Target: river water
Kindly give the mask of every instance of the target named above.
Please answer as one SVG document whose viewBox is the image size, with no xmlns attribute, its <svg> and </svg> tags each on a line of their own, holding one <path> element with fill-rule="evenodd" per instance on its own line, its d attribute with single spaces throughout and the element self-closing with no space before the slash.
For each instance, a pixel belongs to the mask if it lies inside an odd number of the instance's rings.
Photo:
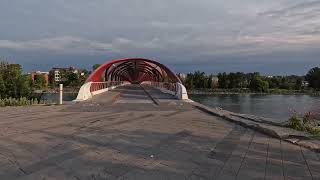
<svg viewBox="0 0 320 180">
<path fill-rule="evenodd" d="M 288 120 L 293 111 L 296 111 L 302 113 L 307 112 L 313 109 L 320 108 L 320 96 L 298 95 L 271 95 L 247 94 L 225 95 L 220 95 L 189 95 L 189 98 L 204 105 L 212 107 L 220 107 L 226 110 L 238 113 L 254 115 L 273 119 L 279 121 L 279 122 Z M 59 93 L 47 93 L 42 95 L 42 99 L 46 100 L 47 103 L 54 103 L 58 102 L 59 97 Z M 76 98 L 77 94 L 71 93 L 65 93 L 63 97 L 63 101 L 71 101 Z"/>
<path fill-rule="evenodd" d="M 320 96 L 298 95 L 266 95 L 248 94 L 236 95 L 189 95 L 189 98 L 195 101 L 208 106 L 213 107 L 220 107 L 226 110 L 239 113 L 260 116 L 273 119 L 280 122 L 288 120 L 293 111 L 296 111 L 302 113 L 319 108 L 320 108 Z"/>
<path fill-rule="evenodd" d="M 59 100 L 59 93 L 44 93 L 42 94 L 38 94 L 37 96 L 41 99 L 47 101 L 45 102 L 49 104 L 52 103 L 57 103 Z M 64 93 L 63 96 L 63 101 L 72 101 L 76 99 L 77 95 L 77 93 Z"/>
</svg>

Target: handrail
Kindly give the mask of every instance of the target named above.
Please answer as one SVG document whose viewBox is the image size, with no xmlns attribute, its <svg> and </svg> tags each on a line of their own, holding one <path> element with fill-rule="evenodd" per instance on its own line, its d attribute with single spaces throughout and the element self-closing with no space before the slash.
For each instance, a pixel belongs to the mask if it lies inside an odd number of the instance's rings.
<svg viewBox="0 0 320 180">
<path fill-rule="evenodd" d="M 91 92 L 93 92 L 105 89 L 110 88 L 124 84 L 124 81 L 112 81 L 110 82 L 91 82 L 90 91 Z"/>
<path fill-rule="evenodd" d="M 176 93 L 177 91 L 176 83 L 159 82 L 158 82 L 151 82 L 151 86 L 165 89 Z"/>
</svg>

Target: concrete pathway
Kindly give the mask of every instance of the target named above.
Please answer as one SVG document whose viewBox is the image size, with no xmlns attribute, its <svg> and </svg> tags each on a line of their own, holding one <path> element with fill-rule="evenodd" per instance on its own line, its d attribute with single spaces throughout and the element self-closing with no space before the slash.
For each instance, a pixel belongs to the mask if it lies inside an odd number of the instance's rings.
<svg viewBox="0 0 320 180">
<path fill-rule="evenodd" d="M 183 179 L 247 179 L 320 179 L 320 155 L 304 148 L 281 141 L 205 113 L 188 103 L 176 100 L 170 96 L 148 87 L 143 88 L 137 85 L 122 87 L 95 97 L 86 102 L 62 106 L 40 107 L 20 107 L 0 108 L 0 180 L 21 179 L 39 180 L 48 179 L 71 179 L 78 180 L 91 179 L 95 180 L 102 179 L 170 179 L 174 180 Z"/>
</svg>

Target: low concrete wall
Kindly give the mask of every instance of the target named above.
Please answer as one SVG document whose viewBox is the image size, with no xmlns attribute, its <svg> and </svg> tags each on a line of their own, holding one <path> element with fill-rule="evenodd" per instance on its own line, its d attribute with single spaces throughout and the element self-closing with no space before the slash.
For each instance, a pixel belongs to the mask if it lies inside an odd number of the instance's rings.
<svg viewBox="0 0 320 180">
<path fill-rule="evenodd" d="M 208 107 L 202 104 L 190 100 L 186 102 L 189 102 L 196 108 L 211 115 L 220 117 L 231 122 L 238 124 L 245 127 L 253 129 L 260 132 L 279 139 L 307 148 L 316 152 L 320 152 L 320 139 L 310 134 L 305 132 L 299 131 L 286 127 L 281 124 L 279 124 L 262 121 L 259 119 L 254 119 L 228 111 L 220 109 Z"/>
<path fill-rule="evenodd" d="M 87 82 L 89 83 L 86 83 L 83 85 L 82 86 L 80 89 L 76 99 L 76 100 L 73 101 L 84 101 L 89 99 L 92 98 L 93 95 L 92 94 L 90 91 L 90 89 L 92 82 Z"/>
</svg>

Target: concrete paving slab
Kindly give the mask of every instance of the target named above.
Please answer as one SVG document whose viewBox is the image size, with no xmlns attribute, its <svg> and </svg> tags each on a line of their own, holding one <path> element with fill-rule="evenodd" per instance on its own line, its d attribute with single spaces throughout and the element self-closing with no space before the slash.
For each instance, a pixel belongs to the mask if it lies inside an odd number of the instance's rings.
<svg viewBox="0 0 320 180">
<path fill-rule="evenodd" d="M 295 145 L 281 142 L 277 139 L 271 138 L 253 130 L 248 129 L 224 120 L 222 118 L 205 113 L 187 102 L 177 100 L 157 90 L 148 88 L 144 90 L 136 85 L 131 86 L 125 86 L 97 96 L 86 102 L 51 107 L 41 106 L 0 108 L 0 179 L 72 179 L 76 180 L 83 179 L 181 179 L 286 179 L 294 178 L 317 179 L 319 175 L 319 154 Z M 141 103 L 115 103 L 120 102 L 138 101 Z M 159 103 L 148 103 L 153 102 L 146 92 Z"/>
</svg>

